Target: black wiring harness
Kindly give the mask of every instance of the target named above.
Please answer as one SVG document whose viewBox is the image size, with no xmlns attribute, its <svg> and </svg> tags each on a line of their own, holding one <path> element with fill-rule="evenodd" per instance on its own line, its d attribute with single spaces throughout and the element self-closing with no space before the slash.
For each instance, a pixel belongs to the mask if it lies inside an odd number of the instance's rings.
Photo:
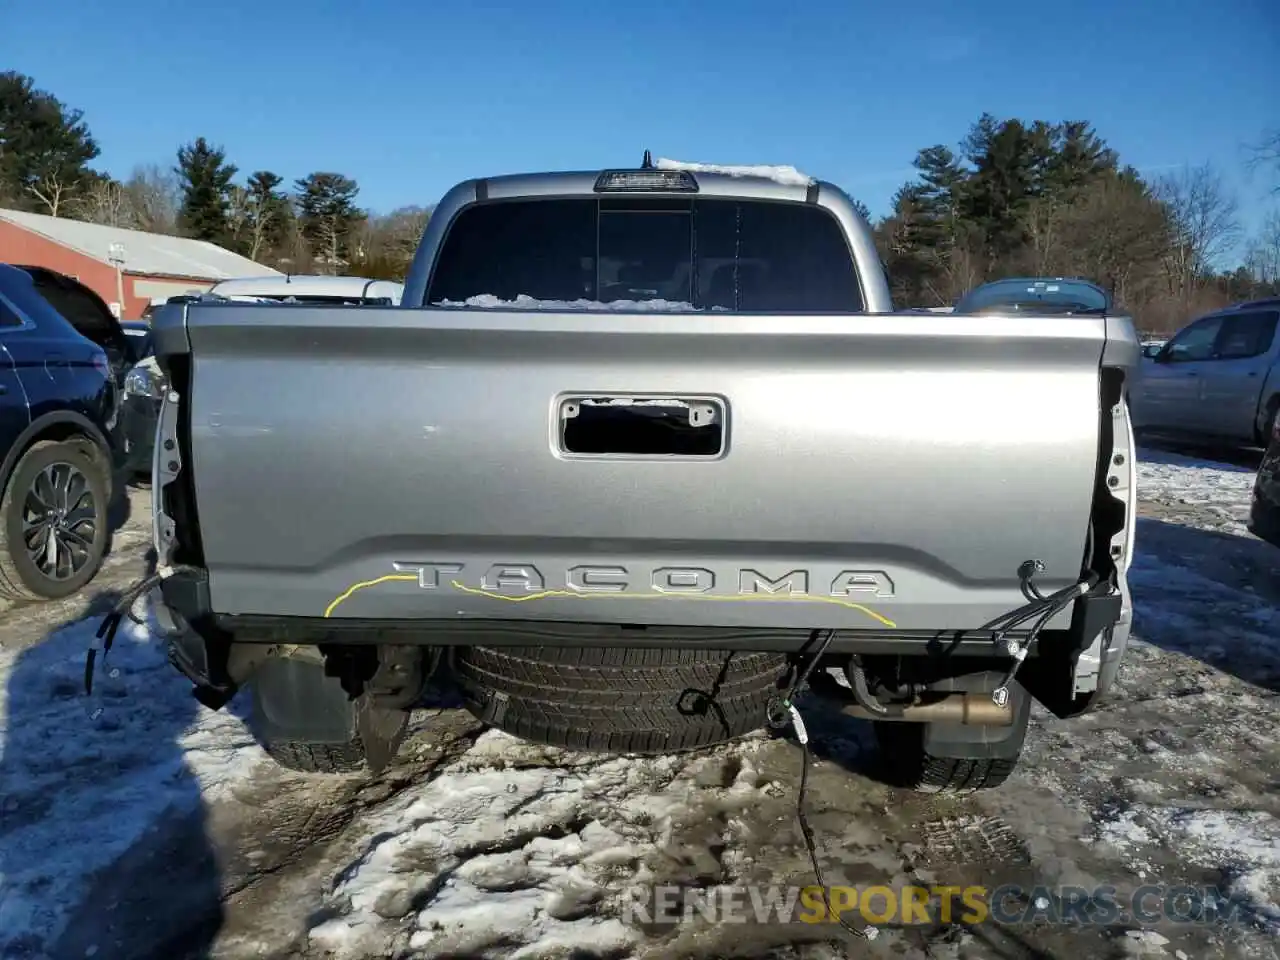
<svg viewBox="0 0 1280 960">
<path fill-rule="evenodd" d="M 1034 560 L 1023 564 L 1019 571 L 1020 589 L 1028 603 L 984 625 L 983 631 L 994 631 L 993 640 L 1003 644 L 1005 651 L 1012 659 L 1010 669 L 992 694 L 992 700 L 999 706 L 1007 705 L 1009 698 L 1009 687 L 1039 636 L 1048 623 L 1077 599 L 1085 595 L 1099 583 L 1099 577 L 1093 573 L 1072 585 L 1047 595 L 1040 591 L 1034 582 L 1034 578 L 1045 569 L 1042 561 Z M 1007 637 L 1008 632 L 1030 621 L 1034 621 L 1024 638 Z"/>
<path fill-rule="evenodd" d="M 1042 561 L 1032 560 L 1023 564 L 1018 571 L 1021 592 L 1028 602 L 984 625 L 979 632 L 992 632 L 994 641 L 1004 644 L 1005 650 L 1013 659 L 1010 669 L 992 695 L 994 703 L 1004 707 L 1009 698 L 1008 688 L 1039 635 L 1048 623 L 1078 598 L 1089 592 L 1100 580 L 1094 573 L 1069 587 L 1045 595 L 1035 584 L 1033 579 L 1045 569 Z M 783 730 L 789 723 L 801 748 L 801 771 L 796 807 L 796 816 L 827 915 L 832 913 L 824 874 L 817 851 L 815 837 L 805 810 L 808 782 L 812 760 L 807 729 L 794 702 L 835 638 L 837 631 L 828 629 L 815 632 L 817 647 L 784 694 L 771 699 L 766 708 L 766 721 L 771 728 Z M 875 940 L 880 932 L 874 925 L 854 926 L 841 913 L 834 916 L 842 928 L 860 939 Z M 1032 620 L 1032 625 L 1024 638 L 1007 637 L 1009 632 Z"/>
<path fill-rule="evenodd" d="M 104 665 L 119 628 L 125 617 L 145 627 L 147 622 L 136 615 L 132 608 L 140 597 L 169 577 L 181 572 L 196 573 L 195 568 L 179 565 L 159 567 L 156 571 L 145 576 L 122 593 L 120 598 L 103 619 L 87 652 L 84 675 L 85 691 L 87 695 L 92 693 L 93 674 L 98 652 L 101 651 Z"/>
<path fill-rule="evenodd" d="M 785 695 L 771 699 L 766 709 L 769 726 L 775 729 L 782 729 L 790 722 L 802 751 L 800 782 L 797 796 L 796 817 L 800 828 L 826 913 L 832 915 L 825 878 L 817 851 L 814 833 L 806 815 L 805 807 L 811 759 L 807 729 L 793 700 L 801 690 L 835 638 L 836 630 L 823 630 L 817 636 L 819 641 L 816 651 L 810 656 L 806 665 L 798 674 Z M 857 927 L 846 920 L 843 914 L 836 913 L 835 918 L 844 929 L 860 939 L 875 940 L 880 932 L 875 926 Z"/>
</svg>

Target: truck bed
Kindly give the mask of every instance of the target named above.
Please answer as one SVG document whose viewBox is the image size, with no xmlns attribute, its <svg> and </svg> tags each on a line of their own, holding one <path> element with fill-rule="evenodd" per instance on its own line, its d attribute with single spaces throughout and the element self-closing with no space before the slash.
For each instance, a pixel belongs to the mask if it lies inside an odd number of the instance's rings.
<svg viewBox="0 0 1280 960">
<path fill-rule="evenodd" d="M 749 627 L 938 630 L 975 629 L 1022 603 L 1017 570 L 1029 559 L 1044 561 L 1044 590 L 1075 583 L 1085 551 L 1103 427 L 1099 376 L 1111 321 L 1104 317 L 964 317 L 912 313 L 823 316 L 536 312 L 435 308 L 190 305 L 161 312 L 156 346 L 164 364 L 188 365 L 189 381 L 176 385 L 212 608 L 222 614 L 403 620 L 473 618 Z M 689 410 L 721 422 L 690 427 Z"/>
</svg>

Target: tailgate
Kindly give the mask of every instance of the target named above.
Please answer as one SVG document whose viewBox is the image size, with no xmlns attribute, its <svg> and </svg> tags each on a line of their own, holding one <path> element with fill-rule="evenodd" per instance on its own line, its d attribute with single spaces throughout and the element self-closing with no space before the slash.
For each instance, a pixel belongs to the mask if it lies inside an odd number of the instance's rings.
<svg viewBox="0 0 1280 960">
<path fill-rule="evenodd" d="M 1074 583 L 1085 551 L 1100 437 L 1099 367 L 1106 336 L 1104 318 L 993 318 L 916 315 L 713 317 L 659 314 L 560 314 L 438 309 L 197 306 L 188 308 L 190 463 L 213 607 L 218 613 L 372 618 L 509 618 L 729 626 L 970 629 L 1022 603 L 1016 571 L 1030 558 L 1046 563 L 1045 588 Z M 607 407 L 603 397 L 651 401 Z"/>
</svg>

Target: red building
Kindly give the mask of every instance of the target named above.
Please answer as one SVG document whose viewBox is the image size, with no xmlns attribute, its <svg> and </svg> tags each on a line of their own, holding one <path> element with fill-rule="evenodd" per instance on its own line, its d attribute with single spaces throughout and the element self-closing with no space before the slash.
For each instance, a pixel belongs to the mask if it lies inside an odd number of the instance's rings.
<svg viewBox="0 0 1280 960">
<path fill-rule="evenodd" d="M 45 267 L 75 277 L 98 293 L 122 319 L 139 319 L 147 305 L 174 295 L 206 291 L 215 281 L 231 278 L 282 275 L 277 271 L 208 242 L 120 228 L 0 208 L 0 262 Z"/>
</svg>

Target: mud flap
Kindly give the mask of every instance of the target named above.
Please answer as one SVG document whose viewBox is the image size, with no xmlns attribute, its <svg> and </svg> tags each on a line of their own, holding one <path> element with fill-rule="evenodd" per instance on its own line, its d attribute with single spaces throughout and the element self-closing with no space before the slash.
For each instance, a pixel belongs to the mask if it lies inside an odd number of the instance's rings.
<svg viewBox="0 0 1280 960">
<path fill-rule="evenodd" d="M 1084 596 L 1076 604 L 1069 630 L 1063 636 L 1042 638 L 1037 656 L 1030 657 L 1019 674 L 1019 679 L 1037 700 L 1059 718 L 1064 719 L 1082 714 L 1092 708 L 1110 687 L 1127 643 L 1129 629 L 1124 596 L 1114 595 Z M 1077 694 L 1078 674 L 1094 677 L 1092 691 Z M 1084 670 L 1080 670 L 1082 658 L 1085 658 Z M 1095 659 L 1092 665 L 1087 658 L 1091 655 Z"/>
<path fill-rule="evenodd" d="M 1013 710 L 1013 723 L 1009 726 L 992 726 L 952 723 L 923 723 L 923 747 L 928 755 L 952 759 L 993 760 L 1013 760 L 1019 756 L 1027 730 L 1032 699 L 1028 691 L 1015 681 L 1009 688 L 1011 705 Z M 995 672 L 964 676 L 931 684 L 930 692 L 991 692 L 1000 681 L 1002 674 Z"/>
<path fill-rule="evenodd" d="M 398 749 L 400 736 L 406 721 L 404 710 L 379 706 L 366 694 L 355 700 L 355 729 L 364 748 L 366 765 L 374 775 L 386 768 L 394 757 Z"/>
<path fill-rule="evenodd" d="M 263 740 L 284 740 L 338 745 L 351 742 L 358 734 L 356 716 L 357 712 L 338 678 L 324 675 L 318 664 L 287 658 L 272 658 L 258 668 L 250 684 L 254 694 L 254 727 Z"/>
</svg>

